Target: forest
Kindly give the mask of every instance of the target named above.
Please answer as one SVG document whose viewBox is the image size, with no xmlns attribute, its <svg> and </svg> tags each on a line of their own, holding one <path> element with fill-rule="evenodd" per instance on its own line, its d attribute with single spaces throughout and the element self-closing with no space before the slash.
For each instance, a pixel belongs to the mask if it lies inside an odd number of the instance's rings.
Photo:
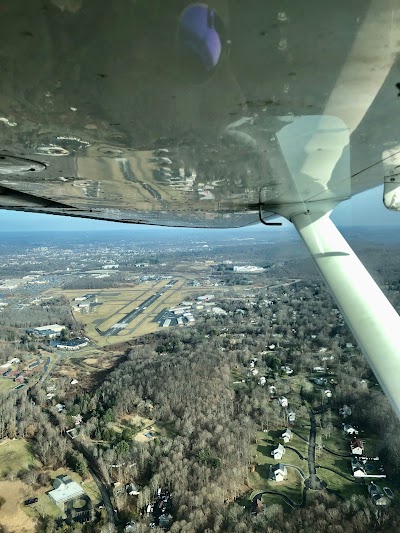
<svg viewBox="0 0 400 533">
<path fill-rule="evenodd" d="M 378 518 L 367 497 L 354 497 L 344 503 L 326 492 L 310 497 L 306 508 L 286 514 L 278 503 L 268 506 L 261 516 L 254 517 L 239 504 L 247 490 L 247 474 L 252 459 L 249 450 L 257 429 L 279 427 L 284 423 L 281 411 L 253 380 L 237 390 L 232 386 L 232 373 L 247 364 L 254 354 L 262 352 L 271 341 L 279 344 L 276 350 L 261 357 L 266 373 L 278 379 L 281 365 L 290 364 L 297 373 L 305 372 L 315 364 L 314 353 L 324 346 L 336 354 L 336 363 L 332 363 L 336 376 L 335 398 L 330 408 L 337 410 L 344 402 L 352 405 L 355 414 L 354 421 L 366 429 L 382 435 L 376 452 L 384 459 L 390 478 L 396 480 L 400 471 L 400 428 L 385 397 L 376 385 L 365 389 L 361 379 L 374 380 L 369 368 L 357 350 L 348 354 L 343 348 L 352 338 L 324 287 L 319 284 L 300 283 L 288 297 L 283 291 L 267 304 L 262 296 L 256 303 L 247 301 L 223 304 L 230 314 L 228 319 L 209 317 L 193 331 L 184 329 L 156 335 L 136 342 L 122 363 L 111 373 L 97 390 L 71 400 L 71 407 L 83 413 L 86 421 L 81 432 L 93 441 L 90 446 L 106 479 L 129 482 L 133 479 L 143 487 L 138 499 L 138 509 L 134 511 L 124 497 L 119 503 L 122 511 L 138 520 L 138 531 L 147 531 L 146 523 L 141 523 L 140 510 L 149 503 L 157 486 L 167 487 L 173 496 L 173 532 L 256 531 L 284 532 L 291 528 L 298 531 L 322 531 L 329 527 L 338 533 L 352 528 L 357 531 L 387 531 L 399 523 L 394 507 Z M 117 432 L 112 429 L 113 422 L 132 412 L 155 418 L 168 429 L 168 436 L 160 437 L 144 446 L 132 440 L 132 431 Z M 135 464 L 134 469 L 113 471 L 109 464 Z M 303 396 L 307 399 L 306 381 Z M 310 314 L 316 319 L 309 323 Z"/>
</svg>

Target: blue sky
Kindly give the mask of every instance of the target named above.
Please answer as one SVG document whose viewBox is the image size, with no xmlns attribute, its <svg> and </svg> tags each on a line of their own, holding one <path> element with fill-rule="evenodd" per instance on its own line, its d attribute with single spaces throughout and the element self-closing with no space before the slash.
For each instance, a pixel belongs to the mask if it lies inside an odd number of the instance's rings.
<svg viewBox="0 0 400 533">
<path fill-rule="evenodd" d="M 0 231 L 65 231 L 104 231 L 123 230 L 130 231 L 134 229 L 135 233 L 148 231 L 149 227 L 141 226 L 135 226 L 124 224 L 75 218 L 0 210 Z M 400 213 L 390 212 L 384 206 L 382 201 L 383 185 L 357 196 L 339 205 L 333 213 L 332 218 L 337 225 L 395 225 L 400 224 Z M 160 228 L 160 231 L 172 231 L 168 228 Z M 285 226 L 291 224 L 284 221 Z M 180 229 L 174 229 L 177 233 Z"/>
</svg>

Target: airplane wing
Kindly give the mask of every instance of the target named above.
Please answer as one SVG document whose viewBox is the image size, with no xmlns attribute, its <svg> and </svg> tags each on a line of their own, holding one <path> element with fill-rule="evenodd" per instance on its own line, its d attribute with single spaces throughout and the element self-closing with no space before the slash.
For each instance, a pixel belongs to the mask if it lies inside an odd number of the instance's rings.
<svg viewBox="0 0 400 533">
<path fill-rule="evenodd" d="M 178 226 L 229 227 L 257 223 L 261 205 L 264 219 L 276 212 L 276 205 L 317 199 L 329 196 L 340 201 L 381 183 L 399 147 L 397 120 L 400 104 L 397 94 L 400 25 L 399 2 L 390 0 L 341 0 L 328 4 L 316 0 L 299 2 L 292 0 L 284 4 L 254 0 L 249 8 L 244 2 L 218 0 L 208 5 L 179 0 L 120 2 L 77 0 L 3 1 L 0 16 L 0 208 L 140 223 Z M 292 151 L 284 153 L 278 137 L 287 124 L 304 122 L 300 136 L 307 135 L 308 118 L 334 117 L 347 133 L 330 166 L 332 176 L 316 187 L 298 187 L 290 170 Z M 324 145 L 319 147 L 318 163 L 330 157 L 329 132 L 324 130 Z M 343 154 L 347 165 L 339 164 Z"/>
</svg>

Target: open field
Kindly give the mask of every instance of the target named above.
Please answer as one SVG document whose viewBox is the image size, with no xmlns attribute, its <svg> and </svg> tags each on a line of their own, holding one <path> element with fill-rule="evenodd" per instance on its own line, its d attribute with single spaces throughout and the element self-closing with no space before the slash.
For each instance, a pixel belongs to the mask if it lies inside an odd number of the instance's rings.
<svg viewBox="0 0 400 533">
<path fill-rule="evenodd" d="M 40 463 L 34 458 L 29 449 L 29 443 L 23 439 L 18 440 L 5 440 L 0 443 L 0 486 L 0 497 L 5 498 L 5 503 L 1 506 L 0 515 L 0 524 L 5 526 L 12 532 L 19 533 L 25 531 L 29 532 L 34 531 L 37 519 L 44 514 L 54 518 L 62 514 L 60 508 L 51 501 L 47 492 L 52 489 L 51 484 L 43 487 L 32 486 L 20 480 L 15 478 L 18 472 L 31 466 L 40 467 Z M 49 474 L 53 482 L 58 475 L 67 474 L 76 482 L 83 485 L 85 491 L 96 505 L 102 500 L 94 480 L 89 476 L 84 482 L 79 475 L 66 468 L 61 468 L 55 471 L 51 470 L 40 470 Z M 39 501 L 29 506 L 24 506 L 23 501 L 31 497 L 37 497 Z M 5 479 L 7 475 L 10 479 Z"/>
<path fill-rule="evenodd" d="M 5 378 L 1 377 L 0 380 L 0 394 L 3 393 L 5 393 L 14 388 L 15 388 L 16 384 L 10 379 Z"/>
<path fill-rule="evenodd" d="M 134 440 L 138 442 L 148 442 L 159 436 L 171 438 L 177 434 L 174 429 L 166 424 L 159 424 L 155 419 L 143 417 L 137 414 L 128 414 L 130 415 L 125 415 L 117 422 L 112 425 L 114 431 L 121 432 L 125 428 L 133 428 L 135 433 Z M 149 433 L 153 434 L 150 437 L 145 435 Z"/>
<path fill-rule="evenodd" d="M 28 442 L 23 439 L 15 440 L 7 440 L 0 441 L 0 479 L 8 475 L 7 474 L 12 473 L 16 474 L 21 470 L 29 467 L 32 465 L 37 465 L 38 461 L 34 457 L 30 451 Z"/>
<path fill-rule="evenodd" d="M 32 495 L 32 491 L 28 485 L 19 480 L 12 481 L 0 481 L 0 497 L 5 498 L 5 503 L 1 506 L 0 513 L 0 524 L 8 528 L 7 530 L 12 533 L 33 532 L 35 531 L 36 521 L 25 513 L 21 506 L 21 502 L 28 497 Z"/>
</svg>

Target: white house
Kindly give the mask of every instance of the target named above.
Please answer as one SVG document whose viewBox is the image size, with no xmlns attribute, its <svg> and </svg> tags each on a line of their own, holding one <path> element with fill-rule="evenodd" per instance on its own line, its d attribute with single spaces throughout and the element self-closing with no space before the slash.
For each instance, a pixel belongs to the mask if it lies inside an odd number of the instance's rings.
<svg viewBox="0 0 400 533">
<path fill-rule="evenodd" d="M 332 396 L 332 391 L 330 389 L 326 389 L 324 392 L 324 393 L 327 398 L 331 398 Z"/>
<path fill-rule="evenodd" d="M 49 497 L 57 504 L 60 504 L 65 502 L 76 498 L 85 494 L 84 490 L 82 489 L 80 485 L 72 480 L 68 475 L 64 475 L 56 478 L 53 484 L 54 489 L 48 493 Z"/>
<path fill-rule="evenodd" d="M 270 385 L 268 386 L 269 392 L 272 395 L 276 394 L 276 387 L 274 385 Z"/>
<path fill-rule="evenodd" d="M 285 453 L 285 449 L 283 445 L 282 444 L 278 444 L 278 445 L 271 453 L 272 457 L 273 455 L 274 460 L 281 460 L 283 456 Z"/>
<path fill-rule="evenodd" d="M 364 464 L 356 459 L 351 460 L 352 473 L 353 471 L 353 476 L 358 478 L 365 477 L 366 477 L 367 473 L 365 469 Z"/>
<path fill-rule="evenodd" d="M 285 443 L 290 442 L 290 441 L 292 437 L 292 432 L 288 427 L 281 436 Z"/>
<path fill-rule="evenodd" d="M 281 463 L 278 464 L 273 466 L 272 467 L 272 479 L 276 482 L 282 482 L 287 476 L 287 469 L 285 465 Z"/>
<path fill-rule="evenodd" d="M 127 493 L 132 496 L 137 495 L 139 495 L 140 491 L 139 487 L 134 483 L 128 483 L 130 484 L 126 484 L 125 488 Z"/>
<path fill-rule="evenodd" d="M 283 407 L 288 407 L 288 401 L 286 397 L 280 396 L 282 397 L 279 397 L 278 401 L 280 406 Z"/>
<path fill-rule="evenodd" d="M 262 376 L 261 376 L 258 382 L 260 386 L 261 385 L 264 386 L 266 382 L 266 377 Z"/>
<path fill-rule="evenodd" d="M 354 436 L 359 434 L 358 430 L 354 428 L 351 424 L 343 424 L 343 429 L 346 434 L 349 435 Z"/>
<path fill-rule="evenodd" d="M 380 465 L 374 465 L 374 459 L 360 458 L 354 458 L 351 462 L 352 471 L 354 477 L 361 478 L 370 478 L 383 479 L 387 477 Z"/>
<path fill-rule="evenodd" d="M 287 415 L 288 417 L 288 421 L 292 423 L 295 422 L 296 416 L 295 412 L 293 410 L 289 410 L 291 411 L 288 411 Z"/>
</svg>

